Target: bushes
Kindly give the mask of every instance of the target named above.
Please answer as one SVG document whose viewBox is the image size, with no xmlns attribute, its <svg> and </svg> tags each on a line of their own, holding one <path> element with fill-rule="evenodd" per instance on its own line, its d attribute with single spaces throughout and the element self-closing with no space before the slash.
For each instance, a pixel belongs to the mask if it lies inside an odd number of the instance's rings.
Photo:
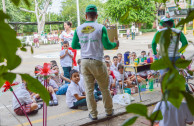
<svg viewBox="0 0 194 126">
<path fill-rule="evenodd" d="M 156 29 L 142 29 L 139 31 L 142 31 L 142 33 L 151 32 L 156 32 L 158 30 Z"/>
</svg>

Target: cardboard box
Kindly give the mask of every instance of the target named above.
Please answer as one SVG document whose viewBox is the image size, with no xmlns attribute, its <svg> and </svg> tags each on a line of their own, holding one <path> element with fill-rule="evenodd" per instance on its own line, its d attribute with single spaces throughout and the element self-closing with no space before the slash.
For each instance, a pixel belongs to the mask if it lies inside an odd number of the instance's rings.
<svg viewBox="0 0 194 126">
<path fill-rule="evenodd" d="M 114 42 L 114 37 L 117 41 L 118 39 L 117 27 L 112 28 L 114 29 L 107 29 L 107 33 L 110 41 L 113 42 Z M 117 47 L 113 49 L 111 50 L 117 50 L 119 48 Z"/>
</svg>

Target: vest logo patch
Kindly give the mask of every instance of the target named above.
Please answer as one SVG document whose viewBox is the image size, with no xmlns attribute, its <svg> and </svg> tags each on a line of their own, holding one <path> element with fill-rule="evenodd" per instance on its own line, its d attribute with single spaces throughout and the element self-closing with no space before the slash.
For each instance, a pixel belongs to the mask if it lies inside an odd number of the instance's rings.
<svg viewBox="0 0 194 126">
<path fill-rule="evenodd" d="M 95 31 L 94 27 L 91 26 L 87 26 L 85 27 L 80 31 L 83 33 L 87 34 L 91 33 Z"/>
</svg>

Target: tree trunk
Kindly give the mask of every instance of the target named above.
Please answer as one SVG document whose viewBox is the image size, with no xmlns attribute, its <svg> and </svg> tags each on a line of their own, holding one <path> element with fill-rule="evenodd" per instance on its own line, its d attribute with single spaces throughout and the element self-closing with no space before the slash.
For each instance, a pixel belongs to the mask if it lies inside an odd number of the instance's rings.
<svg viewBox="0 0 194 126">
<path fill-rule="evenodd" d="M 6 11 L 5 0 L 2 0 L 3 10 L 4 13 L 6 13 Z"/>
<path fill-rule="evenodd" d="M 46 2 L 44 7 L 41 11 L 40 9 L 39 11 L 38 4 L 37 0 L 35 0 L 35 11 L 37 22 L 37 27 L 39 36 L 43 30 L 44 32 L 45 21 L 46 17 L 46 13 L 50 2 L 52 0 L 46 0 Z"/>
<path fill-rule="evenodd" d="M 156 21 L 155 19 L 156 26 L 156 30 L 158 27 L 158 13 L 156 13 Z"/>
<path fill-rule="evenodd" d="M 138 23 L 138 28 L 140 31 L 141 27 L 141 23 Z"/>
</svg>

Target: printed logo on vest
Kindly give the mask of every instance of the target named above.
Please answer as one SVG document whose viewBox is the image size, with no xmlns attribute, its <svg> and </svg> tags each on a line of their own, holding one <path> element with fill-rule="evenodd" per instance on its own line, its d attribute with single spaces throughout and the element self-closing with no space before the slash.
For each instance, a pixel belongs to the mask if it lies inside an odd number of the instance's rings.
<svg viewBox="0 0 194 126">
<path fill-rule="evenodd" d="M 95 31 L 94 27 L 91 26 L 87 26 L 85 27 L 80 31 L 83 33 L 87 34 L 91 33 Z"/>
</svg>

